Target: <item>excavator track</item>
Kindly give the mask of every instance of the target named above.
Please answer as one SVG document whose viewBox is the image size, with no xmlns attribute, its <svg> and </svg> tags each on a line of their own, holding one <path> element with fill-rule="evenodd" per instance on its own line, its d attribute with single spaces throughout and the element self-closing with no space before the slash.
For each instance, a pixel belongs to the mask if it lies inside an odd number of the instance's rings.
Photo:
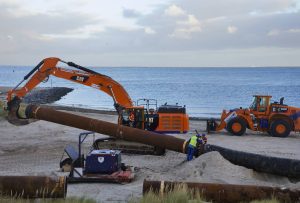
<svg viewBox="0 0 300 203">
<path fill-rule="evenodd" d="M 155 155 L 160 156 L 165 154 L 165 149 L 144 144 L 122 140 L 117 139 L 113 137 L 107 137 L 109 138 L 104 138 L 96 139 L 93 144 L 93 148 L 96 149 L 106 149 L 119 150 L 123 153 L 126 154 L 130 154 L 149 155 Z"/>
</svg>

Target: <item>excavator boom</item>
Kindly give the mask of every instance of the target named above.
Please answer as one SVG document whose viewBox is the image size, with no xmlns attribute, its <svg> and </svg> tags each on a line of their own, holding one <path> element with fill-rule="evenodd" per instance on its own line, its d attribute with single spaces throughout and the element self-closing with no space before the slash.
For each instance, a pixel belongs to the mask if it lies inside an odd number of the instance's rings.
<svg viewBox="0 0 300 203">
<path fill-rule="evenodd" d="M 86 68 L 80 66 L 71 62 L 65 62 L 57 58 L 46 58 L 28 74 L 24 78 L 23 82 L 31 76 L 30 80 L 25 84 L 22 88 L 18 89 L 17 88 L 21 83 L 15 88 L 8 92 L 7 98 L 8 102 L 12 100 L 15 96 L 21 99 L 40 83 L 45 80 L 51 75 L 78 83 L 84 85 L 101 90 L 113 98 L 115 106 L 125 108 L 132 107 L 133 103 L 131 99 L 125 89 L 117 82 L 108 76 L 101 74 Z M 57 67 L 57 62 L 62 62 L 79 70 L 68 69 L 64 68 Z"/>
<path fill-rule="evenodd" d="M 24 96 L 40 83 L 48 79 L 49 76 L 53 76 L 71 81 L 100 90 L 112 97 L 114 104 L 119 116 L 118 123 L 124 125 L 142 129 L 164 133 L 186 133 L 189 129 L 188 116 L 185 112 L 185 108 L 177 105 L 166 105 L 159 108 L 157 112 L 150 112 L 150 109 L 146 108 L 143 106 L 134 106 L 133 102 L 123 86 L 108 76 L 99 73 L 71 62 L 67 62 L 55 57 L 51 57 L 43 60 L 25 76 L 23 80 L 14 88 L 8 92 L 7 96 L 8 108 L 10 103 L 17 101 L 20 102 Z M 59 62 L 66 64 L 71 67 L 73 67 L 73 69 L 62 68 L 57 66 Z M 19 88 L 20 84 L 27 81 L 23 87 Z"/>
</svg>

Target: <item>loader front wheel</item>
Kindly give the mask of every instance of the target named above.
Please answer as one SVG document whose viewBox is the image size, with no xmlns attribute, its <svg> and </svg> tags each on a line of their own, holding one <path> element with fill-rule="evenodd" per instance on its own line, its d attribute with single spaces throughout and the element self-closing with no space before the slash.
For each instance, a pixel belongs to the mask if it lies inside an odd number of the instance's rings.
<svg viewBox="0 0 300 203">
<path fill-rule="evenodd" d="M 277 137 L 285 137 L 289 136 L 290 132 L 291 132 L 291 128 L 288 122 L 284 120 L 276 120 L 271 123 L 270 131 L 272 136 Z"/>
<path fill-rule="evenodd" d="M 244 134 L 246 130 L 246 124 L 244 120 L 238 117 L 231 119 L 228 123 L 226 127 L 227 131 L 234 135 L 240 136 Z"/>
</svg>

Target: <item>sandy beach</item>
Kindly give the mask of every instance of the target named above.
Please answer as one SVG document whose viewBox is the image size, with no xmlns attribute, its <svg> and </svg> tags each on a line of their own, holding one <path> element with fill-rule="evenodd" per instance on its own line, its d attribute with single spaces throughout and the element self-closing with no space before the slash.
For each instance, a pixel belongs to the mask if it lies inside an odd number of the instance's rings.
<svg viewBox="0 0 300 203">
<path fill-rule="evenodd" d="M 128 165 L 135 167 L 136 171 L 135 179 L 132 183 L 122 185 L 118 184 L 96 183 L 92 184 L 69 184 L 68 189 L 67 196 L 70 197 L 74 196 L 92 198 L 100 202 L 125 202 L 134 197 L 141 197 L 142 193 L 142 184 L 144 179 L 159 180 L 168 180 L 221 183 L 266 185 L 275 186 L 282 186 L 294 188 L 300 188 L 300 182 L 283 177 L 263 173 L 259 173 L 243 167 L 235 165 L 226 160 L 217 152 L 213 152 L 207 153 L 190 162 L 184 162 L 187 155 L 171 151 L 167 151 L 166 155 L 162 156 L 142 155 L 128 155 L 122 154 L 122 161 Z M 76 147 L 78 140 L 78 135 L 82 130 L 43 121 L 37 121 L 25 126 L 16 126 L 12 125 L 2 118 L 0 121 L 0 133 L 1 137 L 0 148 L 0 175 L 68 175 L 59 171 L 59 164 L 64 148 L 68 144 L 72 144 Z M 293 133 L 287 138 L 279 138 L 271 137 L 267 134 L 259 133 L 248 130 L 244 136 L 239 137 L 229 135 L 226 131 L 210 134 L 208 136 L 208 143 L 217 145 L 232 149 L 266 155 L 296 159 L 300 159 L 300 138 L 299 133 Z M 190 133 L 174 135 L 187 140 L 193 133 L 195 129 L 204 133 L 206 121 L 196 120 L 190 120 Z M 96 113 L 85 113 L 73 111 L 73 113 L 79 114 L 115 123 L 117 122 L 117 116 L 113 115 Z M 93 140 L 92 135 L 85 143 L 85 151 L 88 151 Z M 106 135 L 96 134 L 96 139 Z"/>
<path fill-rule="evenodd" d="M 285 177 L 281 177 L 257 172 L 243 167 L 234 165 L 227 161 L 217 152 L 213 152 L 205 154 L 190 162 L 181 163 L 186 159 L 186 155 L 168 150 L 165 156 L 139 155 L 122 155 L 123 162 L 136 168 L 136 179 L 131 183 L 124 185 L 100 183 L 94 184 L 83 184 L 69 185 L 67 196 L 85 196 L 90 198 L 94 198 L 102 202 L 112 202 L 125 201 L 133 197 L 140 197 L 142 194 L 142 183 L 144 179 L 164 180 L 192 181 L 221 183 L 244 184 L 271 185 L 275 186 L 300 187 L 300 183 L 294 182 Z M 72 144 L 76 146 L 79 134 L 82 130 L 43 121 L 34 122 L 26 126 L 15 127 L 4 120 L 0 121 L 0 130 L 1 138 L 0 149 L 1 175 L 67 175 L 59 172 L 59 164 L 64 148 L 67 144 Z M 268 135 L 255 133 L 248 131 L 246 135 L 241 137 L 230 136 L 227 132 L 222 132 L 208 135 L 208 142 L 214 144 L 234 149 L 267 155 L 299 159 L 300 155 L 300 135 L 294 134 L 285 139 L 269 137 Z M 205 121 L 191 121 L 191 132 L 184 135 L 175 135 L 187 139 L 191 136 L 193 129 L 204 130 Z M 112 122 L 116 122 L 118 116 L 99 114 L 86 113 L 84 115 Z M 90 142 L 86 142 L 86 150 L 89 148 L 88 143 L 93 142 L 91 137 Z M 97 138 L 104 135 L 97 134 Z"/>
<path fill-rule="evenodd" d="M 205 0 L 197 1 L 175 0 L 109 1 L 83 0 L 59 1 L 0 0 L 0 139 L 0 177 L 0 202 L 7 196 L 15 202 L 14 194 L 21 191 L 20 198 L 22 202 L 27 196 L 27 189 L 31 189 L 33 198 L 30 202 L 44 201 L 36 196 L 39 191 L 42 196 L 49 187 L 49 176 L 67 182 L 67 198 L 90 199 L 103 203 L 128 202 L 134 198 L 143 199 L 143 180 L 155 181 L 159 187 L 159 198 L 165 198 L 164 192 L 171 188 L 165 182 L 195 182 L 200 195 L 206 196 L 207 200 L 222 198 L 235 198 L 239 201 L 248 196 L 260 199 L 260 194 L 281 194 L 284 199 L 300 201 L 300 0 L 235 1 L 231 0 L 217 1 Z M 125 141 L 117 141 L 117 147 L 123 148 L 121 165 L 116 152 L 101 151 L 92 147 L 95 139 L 108 137 L 99 133 L 87 137 L 82 145 L 83 160 L 73 150 L 68 161 L 65 149 L 69 145 L 78 150 L 79 134 L 87 131 L 81 129 L 88 129 L 131 141 L 155 145 L 155 154 L 167 149 L 163 156 L 127 154 Z M 117 181 L 132 178 L 126 167 L 134 169 L 134 181 L 125 184 L 107 183 L 74 183 L 80 174 L 67 178 L 70 172 L 62 172 L 61 165 L 70 170 L 76 166 L 87 182 L 104 180 Z M 207 134 L 207 146 L 197 145 L 200 138 L 192 137 L 196 131 Z M 199 156 L 187 162 L 187 155 L 180 152 L 192 152 L 190 144 L 196 146 Z M 208 119 L 222 120 L 219 125 L 209 121 L 211 131 L 223 129 L 217 132 L 205 133 Z M 219 188 L 214 184 L 209 184 L 209 189 L 200 188 L 198 183 L 213 183 L 228 184 Z M 195 201 L 194 194 L 184 191 L 182 195 L 190 203 Z M 103 164 L 115 175 L 100 174 Z M 31 180 L 42 178 L 26 176 L 45 176 L 40 186 Z M 266 186 L 276 187 L 276 191 L 271 188 L 243 187 L 239 185 Z M 103 140 L 99 140 L 99 149 L 106 147 Z M 25 176 L 26 186 L 20 178 L 6 176 Z M 184 134 L 157 134 L 176 131 Z M 127 147 L 136 152 L 143 147 Z M 19 126 L 8 123 L 7 118 L 13 123 L 27 125 Z M 21 188 L 16 193 L 10 186 Z M 84 116 L 102 120 L 97 121 L 79 116 Z M 149 131 L 136 130 L 129 127 L 136 127 Z M 56 197 L 52 189 L 49 198 Z M 59 111 L 77 114 L 77 117 Z M 205 192 L 216 196 L 212 199 Z M 144 152 L 152 150 L 144 146 Z M 231 135 L 224 127 L 236 135 Z M 35 105 L 52 108 L 45 109 Z M 237 194 L 232 193 L 237 187 Z M 117 124 L 122 122 L 126 127 Z"/>
</svg>

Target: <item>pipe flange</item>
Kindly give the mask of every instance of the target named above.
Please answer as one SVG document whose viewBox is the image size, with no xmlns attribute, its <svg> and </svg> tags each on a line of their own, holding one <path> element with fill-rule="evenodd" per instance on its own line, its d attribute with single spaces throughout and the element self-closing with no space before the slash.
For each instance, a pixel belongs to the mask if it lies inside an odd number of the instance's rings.
<svg viewBox="0 0 300 203">
<path fill-rule="evenodd" d="M 21 99 L 20 99 L 16 97 L 15 98 L 7 103 L 7 107 L 8 113 L 7 118 L 8 122 L 14 125 L 19 126 L 26 125 L 30 123 L 29 120 L 30 119 L 22 118 L 19 116 L 19 110 L 21 102 Z"/>
</svg>

